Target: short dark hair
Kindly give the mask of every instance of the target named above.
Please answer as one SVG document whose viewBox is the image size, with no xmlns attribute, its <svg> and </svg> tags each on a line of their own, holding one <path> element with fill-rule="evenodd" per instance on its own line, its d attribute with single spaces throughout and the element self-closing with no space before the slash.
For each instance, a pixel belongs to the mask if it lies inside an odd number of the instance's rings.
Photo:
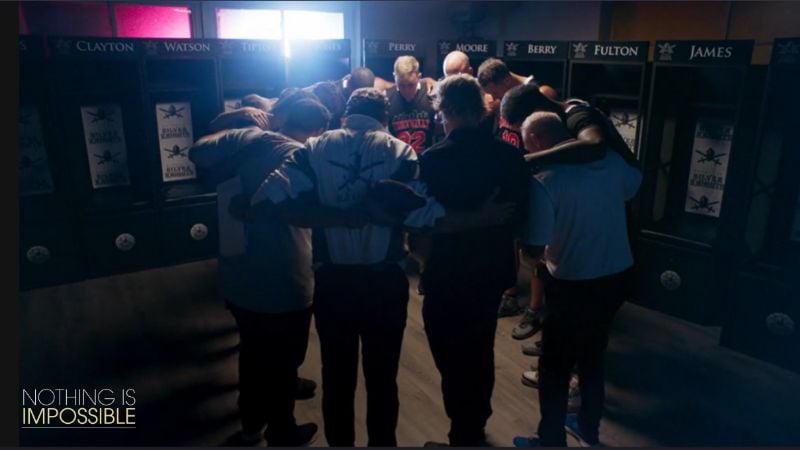
<svg viewBox="0 0 800 450">
<path fill-rule="evenodd" d="M 383 93 L 373 88 L 359 88 L 352 93 L 347 103 L 344 115 L 347 116 L 354 114 L 366 115 L 375 119 L 382 123 L 386 121 L 388 108 L 388 99 Z"/>
<path fill-rule="evenodd" d="M 475 78 L 467 74 L 457 74 L 446 78 L 438 82 L 435 89 L 433 97 L 433 106 L 437 111 L 441 111 L 446 117 L 451 118 L 457 117 L 475 122 L 479 122 L 487 113 L 483 98 L 483 92 Z"/>
<path fill-rule="evenodd" d="M 502 60 L 495 58 L 489 58 L 479 65 L 477 76 L 480 86 L 485 87 L 490 84 L 499 84 L 510 75 L 510 71 L 506 64 Z"/>
<path fill-rule="evenodd" d="M 290 105 L 287 109 L 287 120 L 284 127 L 290 130 L 297 130 L 310 133 L 322 129 L 327 129 L 331 116 L 330 112 L 318 101 L 310 99 L 302 99 Z"/>
<path fill-rule="evenodd" d="M 508 90 L 502 99 L 500 107 L 500 115 L 512 125 L 519 125 L 531 114 L 537 111 L 548 111 L 563 115 L 563 112 L 557 103 L 551 100 L 541 93 L 538 86 L 534 84 L 516 86 Z"/>
<path fill-rule="evenodd" d="M 334 115 L 340 115 L 344 109 L 344 102 L 345 104 L 344 94 L 340 85 L 331 81 L 322 81 L 314 84 L 304 89 L 311 92 L 312 92 L 325 107 Z"/>
<path fill-rule="evenodd" d="M 312 93 L 296 88 L 286 88 L 281 93 L 277 101 L 272 106 L 270 112 L 274 114 L 287 114 L 291 105 L 298 101 L 308 99 L 318 101 L 320 100 Z"/>
<path fill-rule="evenodd" d="M 357 89 L 367 87 L 373 87 L 375 82 L 375 76 L 372 70 L 366 67 L 358 67 L 351 72 L 347 87 L 347 91 L 350 93 Z"/>
</svg>

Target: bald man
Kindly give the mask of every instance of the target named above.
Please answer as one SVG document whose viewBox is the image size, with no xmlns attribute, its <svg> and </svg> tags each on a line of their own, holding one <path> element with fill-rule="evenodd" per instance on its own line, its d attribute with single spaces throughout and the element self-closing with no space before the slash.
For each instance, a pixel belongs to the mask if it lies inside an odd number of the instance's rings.
<svg viewBox="0 0 800 450">
<path fill-rule="evenodd" d="M 447 54 L 443 63 L 443 72 L 445 77 L 463 73 L 472 75 L 474 73 L 470 63 L 468 55 L 460 51 L 454 51 Z"/>
</svg>

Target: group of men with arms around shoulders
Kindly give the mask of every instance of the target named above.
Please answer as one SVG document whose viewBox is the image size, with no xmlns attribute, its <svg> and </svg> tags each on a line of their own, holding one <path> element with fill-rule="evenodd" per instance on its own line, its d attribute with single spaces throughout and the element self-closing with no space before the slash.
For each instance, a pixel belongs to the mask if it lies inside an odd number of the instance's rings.
<svg viewBox="0 0 800 450">
<path fill-rule="evenodd" d="M 355 446 L 354 403 L 360 349 L 367 394 L 368 446 L 397 446 L 396 430 L 400 405 L 397 376 L 410 293 L 404 263 L 409 256 L 418 262 L 425 332 L 440 380 L 451 446 L 484 446 L 495 378 L 494 345 L 498 317 L 526 311 L 514 334 L 525 339 L 542 329 L 537 376 L 541 418 L 536 436 L 513 438 L 514 446 L 566 446 L 566 430 L 587 445 L 599 445 L 599 427 L 604 399 L 603 358 L 613 316 L 629 294 L 632 259 L 626 228 L 626 201 L 634 197 L 641 179 L 634 156 L 602 112 L 577 99 L 562 101 L 551 87 L 514 73 L 498 58 L 482 63 L 475 78 L 466 54 L 454 51 L 444 59 L 442 80 L 423 78 L 414 56 L 400 56 L 394 64 L 394 84 L 376 77 L 369 68 L 359 67 L 343 80 L 284 90 L 276 100 L 247 95 L 241 109 L 221 114 L 210 124 L 214 132 L 197 140 L 189 154 L 203 180 L 217 188 L 220 232 L 219 291 L 236 321 L 240 333 L 239 406 L 242 428 L 227 444 L 245 445 L 298 446 L 310 444 L 318 429 L 315 423 L 296 424 L 294 400 L 313 397 L 314 382 L 297 377 L 306 354 L 312 313 L 320 343 L 324 433 L 329 446 Z M 533 270 L 529 308 L 520 308 L 515 287 L 521 259 Z M 567 412 L 571 372 L 578 371 L 582 403 L 576 415 Z"/>
</svg>

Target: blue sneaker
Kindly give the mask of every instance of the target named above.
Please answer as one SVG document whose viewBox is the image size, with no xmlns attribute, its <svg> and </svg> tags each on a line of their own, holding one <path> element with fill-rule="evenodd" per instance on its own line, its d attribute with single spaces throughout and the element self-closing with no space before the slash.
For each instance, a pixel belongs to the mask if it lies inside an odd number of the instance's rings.
<svg viewBox="0 0 800 450">
<path fill-rule="evenodd" d="M 600 443 L 598 438 L 592 439 L 587 439 L 581 429 L 578 421 L 577 414 L 567 414 L 565 418 L 565 431 L 577 439 L 581 447 L 605 447 Z"/>
<path fill-rule="evenodd" d="M 518 448 L 522 448 L 541 447 L 540 439 L 537 437 L 532 437 L 518 436 L 513 439 L 513 446 Z"/>
</svg>

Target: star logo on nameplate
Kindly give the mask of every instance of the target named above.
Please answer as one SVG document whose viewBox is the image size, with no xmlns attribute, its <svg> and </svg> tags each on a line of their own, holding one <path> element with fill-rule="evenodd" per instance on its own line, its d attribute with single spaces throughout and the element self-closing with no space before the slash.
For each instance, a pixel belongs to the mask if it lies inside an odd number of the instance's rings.
<svg viewBox="0 0 800 450">
<path fill-rule="evenodd" d="M 233 43 L 229 41 L 221 41 L 220 44 L 221 53 L 226 54 L 231 54 L 233 49 Z"/>
<path fill-rule="evenodd" d="M 379 48 L 379 42 L 374 40 L 372 40 L 367 42 L 367 48 L 369 53 L 377 53 Z"/>
<path fill-rule="evenodd" d="M 71 45 L 71 40 L 59 39 L 58 39 L 55 44 L 56 48 L 57 51 L 62 54 L 66 54 L 70 53 Z"/>
<path fill-rule="evenodd" d="M 778 62 L 783 63 L 798 63 L 798 56 L 800 53 L 800 42 L 794 41 L 788 41 L 785 43 L 777 43 L 778 48 L 777 52 L 778 56 Z"/>
<path fill-rule="evenodd" d="M 19 39 L 18 43 L 19 47 L 19 50 L 23 51 L 27 51 L 28 49 L 26 43 L 21 39 Z"/>
<path fill-rule="evenodd" d="M 449 53 L 451 47 L 451 43 L 446 41 L 443 41 L 439 43 L 440 51 L 441 54 L 445 54 Z"/>
<path fill-rule="evenodd" d="M 586 52 L 588 45 L 584 43 L 580 42 L 579 43 L 573 44 L 573 48 L 574 58 L 585 58 L 586 56 Z"/>
<path fill-rule="evenodd" d="M 517 52 L 519 44 L 512 42 L 510 42 L 505 44 L 506 48 L 506 56 L 510 56 L 512 57 L 517 56 Z"/>
<path fill-rule="evenodd" d="M 664 61 L 671 61 L 676 45 L 665 42 L 665 43 L 657 45 L 659 54 L 659 60 Z"/>
<path fill-rule="evenodd" d="M 156 41 L 148 40 L 149 41 L 144 41 L 145 50 L 146 54 L 151 55 L 157 55 L 158 53 L 158 44 Z"/>
</svg>

